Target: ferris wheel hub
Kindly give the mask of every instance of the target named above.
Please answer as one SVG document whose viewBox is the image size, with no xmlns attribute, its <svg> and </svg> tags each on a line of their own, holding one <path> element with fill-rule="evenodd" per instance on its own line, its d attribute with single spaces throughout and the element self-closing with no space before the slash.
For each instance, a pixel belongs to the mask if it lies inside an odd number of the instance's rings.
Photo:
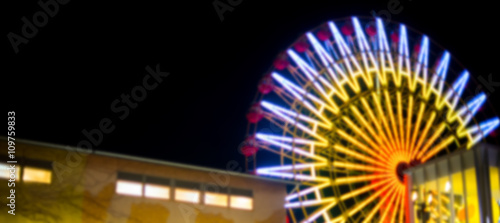
<svg viewBox="0 0 500 223">
<path fill-rule="evenodd" d="M 397 166 L 396 167 L 396 173 L 398 178 L 401 183 L 404 183 L 404 172 L 408 169 L 410 168 L 418 165 L 421 164 L 421 161 L 416 159 L 409 162 L 410 163 L 406 162 L 399 162 Z"/>
</svg>

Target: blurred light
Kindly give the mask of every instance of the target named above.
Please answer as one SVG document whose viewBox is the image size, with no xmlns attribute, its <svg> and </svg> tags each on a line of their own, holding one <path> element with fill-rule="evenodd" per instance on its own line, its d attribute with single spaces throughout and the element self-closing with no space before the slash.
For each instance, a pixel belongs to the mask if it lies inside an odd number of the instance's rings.
<svg viewBox="0 0 500 223">
<path fill-rule="evenodd" d="M 155 198 L 164 199 L 169 199 L 170 197 L 170 189 L 168 186 L 152 184 L 146 184 L 145 187 L 145 197 Z"/>
<path fill-rule="evenodd" d="M 416 201 L 418 197 L 418 196 L 417 192 L 413 192 L 412 197 L 412 201 Z"/>
<path fill-rule="evenodd" d="M 49 184 L 51 183 L 52 176 L 52 172 L 50 170 L 37 168 L 29 167 L 25 167 L 24 170 L 23 177 L 23 181 L 28 182 L 40 183 Z"/>
<path fill-rule="evenodd" d="M 228 195 L 224 194 L 216 193 L 206 192 L 204 196 L 204 203 L 207 205 L 212 205 L 216 206 L 227 207 L 228 205 Z"/>
<path fill-rule="evenodd" d="M 445 185 L 445 192 L 449 192 L 451 188 L 451 185 L 449 181 L 447 181 Z"/>
<path fill-rule="evenodd" d="M 123 180 L 118 180 L 116 186 L 116 193 L 119 194 L 133 196 L 142 196 L 142 183 L 140 182 L 129 181 Z"/>
<path fill-rule="evenodd" d="M 429 204 L 431 203 L 433 199 L 432 194 L 429 194 L 427 201 Z"/>
<path fill-rule="evenodd" d="M 253 199 L 250 197 L 240 196 L 236 196 L 232 195 L 230 198 L 230 206 L 231 208 L 247 210 L 252 210 L 253 208 Z"/>
<path fill-rule="evenodd" d="M 4 163 L 0 164 L 0 179 L 8 179 L 12 178 L 10 176 L 11 174 L 9 169 L 8 168 L 10 167 L 9 164 L 2 164 Z M 19 165 L 16 164 L 15 171 L 15 176 L 16 182 L 20 177 L 20 169 Z"/>
<path fill-rule="evenodd" d="M 180 201 L 194 203 L 199 203 L 200 197 L 200 191 L 191 189 L 176 188 L 175 191 L 175 199 L 176 201 Z"/>
</svg>

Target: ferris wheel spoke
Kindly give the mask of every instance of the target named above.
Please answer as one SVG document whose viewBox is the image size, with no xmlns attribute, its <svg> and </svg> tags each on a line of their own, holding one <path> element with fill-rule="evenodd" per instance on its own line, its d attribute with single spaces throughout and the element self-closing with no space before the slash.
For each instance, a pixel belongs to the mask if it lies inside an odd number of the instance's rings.
<svg viewBox="0 0 500 223">
<path fill-rule="evenodd" d="M 412 123 L 413 117 L 413 112 L 414 106 L 413 108 L 414 99 L 412 95 L 410 95 L 408 101 L 407 113 L 406 120 L 406 129 L 405 143 L 404 147 L 407 153 L 411 157 L 412 150 L 411 148 L 411 144 L 410 140 Z"/>
<path fill-rule="evenodd" d="M 256 135 L 259 139 L 266 140 L 284 142 L 291 143 L 297 145 L 304 145 L 313 146 L 311 145 L 323 147 L 327 145 L 326 143 L 304 138 L 296 137 L 292 137 L 275 135 L 269 134 L 257 133 L 257 135 Z"/>
<path fill-rule="evenodd" d="M 320 75 L 318 71 L 314 68 L 313 68 L 306 62 L 294 51 L 290 49 L 290 50 L 287 51 L 288 54 L 297 65 L 302 72 L 313 85 L 314 86 L 314 90 L 316 91 L 322 96 L 323 100 L 325 100 L 331 105 L 335 104 L 334 103 L 331 98 L 329 93 L 326 92 L 322 85 L 318 80 Z"/>
<path fill-rule="evenodd" d="M 420 49 L 418 53 L 418 58 L 416 62 L 415 63 L 415 76 L 416 80 L 421 80 L 423 90 L 421 91 L 425 94 L 428 88 L 427 86 L 428 80 L 428 67 L 429 45 L 429 41 L 428 37 L 424 35 L 422 38 L 420 45 Z M 416 83 L 418 81 L 415 81 L 415 85 Z"/>
<path fill-rule="evenodd" d="M 379 212 L 383 204 L 386 204 L 386 202 L 389 198 L 394 196 L 394 192 L 396 189 L 395 185 L 394 187 L 393 185 L 386 194 L 385 196 L 380 196 L 383 198 L 379 200 L 379 201 L 375 207 L 374 206 L 368 215 L 367 215 L 363 221 L 363 223 L 367 223 L 370 222 L 377 212 Z M 384 211 L 387 211 L 387 208 L 385 208 Z M 389 202 L 389 204 L 391 203 L 393 202 Z"/>
<path fill-rule="evenodd" d="M 332 68 L 332 65 L 335 64 L 335 63 L 331 55 L 329 55 L 313 34 L 309 32 L 306 35 L 309 41 L 312 45 L 315 50 L 316 53 L 320 59 L 322 63 L 324 68 L 328 73 L 330 77 L 333 81 L 333 86 L 331 86 L 332 90 L 336 90 L 333 93 L 338 95 L 342 100 L 346 101 L 348 98 L 347 94 L 342 86 L 342 84 L 337 76 L 337 75 Z M 341 78 L 345 78 L 347 77 L 343 77 Z"/>
<path fill-rule="evenodd" d="M 292 143 L 296 141 L 287 142 L 281 141 L 280 141 L 278 136 L 272 136 L 264 134 L 258 133 L 256 136 L 257 139 L 264 141 L 278 147 L 277 150 L 284 149 L 293 153 L 313 159 L 322 163 L 326 163 L 327 159 L 323 157 L 316 154 L 315 153 L 313 148 L 314 144 L 309 144 L 309 147 L 305 146 L 304 148 L 298 147 Z M 304 141 L 304 142 L 308 140 L 302 139 L 298 139 L 298 142 Z"/>
<path fill-rule="evenodd" d="M 367 156 L 350 149 L 348 149 L 344 147 L 341 145 L 335 145 L 333 146 L 336 152 L 342 153 L 350 157 L 363 162 L 369 163 L 375 166 L 383 167 L 387 167 L 387 163 L 379 160 L 376 160 Z"/>
<path fill-rule="evenodd" d="M 398 144 L 394 136 L 395 133 L 393 131 L 396 129 L 391 129 L 386 118 L 386 116 L 382 108 L 381 103 L 378 97 L 375 93 L 372 93 L 372 97 L 375 103 L 374 102 L 377 111 L 378 113 L 378 119 L 374 119 L 376 120 L 380 120 L 383 126 L 390 142 L 392 142 L 392 148 L 395 150 L 393 151 L 397 150 L 398 146 Z"/>
<path fill-rule="evenodd" d="M 263 100 L 261 103 L 262 106 L 270 111 L 278 117 L 291 124 L 295 127 L 309 134 L 309 135 L 322 142 L 327 142 L 327 140 L 321 136 L 316 133 L 313 128 L 309 127 L 309 125 L 305 125 L 299 122 L 299 120 L 306 121 L 306 123 L 328 127 L 328 123 L 322 123 L 302 115 L 300 115 L 290 110 L 277 106 Z"/>
<path fill-rule="evenodd" d="M 350 217 L 357 213 L 366 206 L 371 203 L 377 198 L 381 195 L 380 194 L 392 187 L 395 182 L 394 182 L 387 184 L 375 192 L 373 193 L 365 199 L 360 202 L 359 202 L 353 207 L 352 207 L 345 212 L 346 216 Z M 346 221 L 345 216 L 340 216 L 332 220 L 332 222 L 337 222 L 341 219 Z"/>
<path fill-rule="evenodd" d="M 296 100 L 300 101 L 305 107 L 315 114 L 320 116 L 325 123 L 330 121 L 324 118 L 323 118 L 321 114 L 320 109 L 314 108 L 310 102 L 317 104 L 334 113 L 338 113 L 338 109 L 335 103 L 329 103 L 322 100 L 307 92 L 282 76 L 274 71 L 271 76 L 284 87 L 287 92 L 294 96 Z M 308 101 L 304 99 L 310 100 Z"/>
<path fill-rule="evenodd" d="M 360 175 L 356 176 L 340 177 L 333 179 L 333 185 L 342 185 L 346 184 L 364 182 L 368 182 L 372 180 L 382 179 L 387 177 L 390 175 L 388 174 L 372 174 L 370 175 Z"/>
<path fill-rule="evenodd" d="M 362 59 L 365 70 L 364 71 L 363 79 L 366 84 L 369 88 L 373 87 L 373 78 L 371 74 L 374 73 L 377 77 L 380 71 L 377 64 L 376 60 L 371 50 L 367 40 L 363 31 L 359 21 L 356 17 L 352 17 L 352 22 L 353 22 L 359 48 L 361 52 Z"/>
<path fill-rule="evenodd" d="M 297 197 L 305 196 L 309 194 L 313 193 L 318 190 L 322 189 L 328 186 L 332 186 L 330 182 L 326 182 L 321 184 L 312 186 L 306 189 L 295 192 L 289 193 L 286 198 L 286 201 L 290 201 L 299 198 Z"/>
<path fill-rule="evenodd" d="M 328 24 L 331 31 L 333 35 L 335 40 L 335 44 L 341 54 L 342 59 L 349 75 L 346 79 L 351 87 L 353 91 L 357 92 L 361 91 L 359 85 L 356 79 L 359 76 L 364 76 L 364 73 L 361 68 L 359 64 L 352 54 L 350 49 L 336 26 L 333 22 L 329 22 Z"/>
<path fill-rule="evenodd" d="M 317 219 L 327 211 L 332 208 L 337 204 L 336 202 L 332 202 L 327 205 L 326 205 L 315 211 L 304 220 L 300 222 L 302 223 L 310 223 Z"/>
<path fill-rule="evenodd" d="M 385 102 L 386 102 L 387 114 L 389 115 L 389 119 L 392 127 L 392 134 L 393 134 L 396 146 L 397 151 L 398 150 L 401 148 L 401 144 L 398 130 L 397 125 L 398 125 L 394 116 L 394 115 L 391 98 L 389 95 L 389 92 L 386 90 L 384 90 Z"/>
<path fill-rule="evenodd" d="M 472 136 L 473 137 L 469 147 L 476 143 L 491 132 L 492 131 L 498 127 L 500 123 L 500 120 L 497 118 L 492 118 L 479 124 L 479 126 L 476 125 L 467 129 L 468 134 Z"/>
<path fill-rule="evenodd" d="M 265 173 L 270 172 L 274 172 L 293 171 L 297 171 L 306 169 L 310 169 L 320 167 L 326 166 L 328 164 L 324 163 L 299 163 L 301 164 L 296 164 L 286 165 L 275 167 L 268 167 L 258 168 L 259 172 Z"/>
<path fill-rule="evenodd" d="M 351 191 L 347 193 L 345 193 L 340 196 L 340 200 L 346 200 L 365 193 L 375 189 L 381 186 L 391 182 L 391 179 L 384 179 L 380 181 L 372 184 L 369 184 Z"/>
<path fill-rule="evenodd" d="M 419 108 L 418 114 L 417 115 L 417 119 L 415 123 L 412 136 L 410 145 L 410 149 L 411 153 L 410 152 L 410 157 L 414 157 L 414 155 L 419 151 L 416 149 L 417 137 L 420 133 L 420 127 L 424 112 L 425 112 L 425 103 L 421 102 Z"/>
<path fill-rule="evenodd" d="M 326 182 L 330 181 L 330 179 L 325 177 L 319 177 L 311 174 L 293 173 L 285 172 L 281 172 L 267 171 L 264 169 L 259 168 L 258 170 L 257 168 L 257 173 L 260 175 L 277 177 L 295 180 L 300 181 L 317 182 L 321 183 L 322 182 Z"/>
<path fill-rule="evenodd" d="M 370 156 L 376 158 L 379 160 L 384 160 L 371 148 L 370 148 L 353 137 L 346 133 L 342 130 L 338 130 L 337 133 L 346 140 L 353 144 L 354 145 L 362 151 L 370 155 L 372 155 Z"/>
<path fill-rule="evenodd" d="M 377 134 L 370 123 L 365 119 L 361 113 L 355 106 L 350 106 L 351 110 L 355 115 L 356 118 L 371 135 L 377 142 L 378 146 L 379 144 L 379 148 L 381 151 L 382 149 L 385 154 L 389 154 L 390 149 L 387 149 L 386 146 L 390 146 L 390 145 L 385 137 L 385 135 L 381 134 L 382 135 Z"/>
<path fill-rule="evenodd" d="M 437 145 L 432 148 L 432 150 L 431 150 L 422 157 L 422 161 L 424 162 L 426 161 L 439 152 L 455 140 L 454 139 L 452 136 L 449 136 L 449 137 L 443 140 Z"/>
<path fill-rule="evenodd" d="M 396 199 L 398 194 L 399 194 L 399 190 L 395 190 L 397 191 L 393 193 L 388 193 L 383 197 L 388 197 L 386 196 L 390 195 L 390 197 L 387 203 L 385 204 L 392 204 L 394 203 Z M 385 208 L 382 212 L 382 215 L 380 217 L 380 222 L 388 222 L 385 219 L 388 215 L 390 211 L 393 211 L 389 208 Z"/>
<path fill-rule="evenodd" d="M 336 199 L 334 198 L 327 198 L 325 199 L 321 199 L 309 200 L 293 202 L 285 203 L 285 208 L 298 208 L 305 207 L 318 206 L 322 205 L 326 203 L 336 203 Z"/>
<path fill-rule="evenodd" d="M 428 139 L 427 140 L 426 144 L 420 149 L 416 149 L 420 151 L 419 152 L 416 157 L 416 159 L 420 159 L 435 142 L 436 140 L 441 134 L 446 127 L 447 126 L 443 123 L 441 123 L 437 129 L 438 130 L 435 130 L 432 136 Z M 444 145 L 447 146 L 447 145 L 448 144 Z"/>
<path fill-rule="evenodd" d="M 387 172 L 387 170 L 386 168 L 382 168 L 366 165 L 358 164 L 349 162 L 335 161 L 332 163 L 333 167 L 351 170 L 365 171 L 368 172 Z"/>
<path fill-rule="evenodd" d="M 399 209 L 399 221 L 400 223 L 404 223 L 403 220 L 404 220 L 405 206 L 406 204 L 405 203 L 407 198 L 405 197 L 405 193 L 403 192 L 401 192 L 402 195 L 400 201 L 401 199 Z M 404 188 L 403 189 L 404 191 Z"/>
<path fill-rule="evenodd" d="M 391 140 L 388 138 L 389 136 L 385 134 L 385 132 L 382 127 L 380 122 L 379 124 L 380 119 L 377 119 L 374 113 L 370 107 L 366 99 L 362 98 L 361 101 L 364 109 L 368 114 L 370 118 L 371 123 L 373 123 L 377 129 L 381 138 L 385 143 L 386 147 L 383 148 L 389 151 L 388 152 L 396 150 Z M 358 116 L 361 117 L 363 116 Z"/>
<path fill-rule="evenodd" d="M 387 154 L 385 150 L 381 149 L 383 148 L 383 145 L 378 144 L 374 142 L 371 138 L 372 137 L 367 136 L 362 130 L 347 117 L 344 117 L 343 120 L 350 128 L 352 130 L 358 135 L 366 142 L 368 143 L 370 147 L 376 150 L 381 152 L 380 155 L 381 155 L 385 158 L 386 158 L 390 155 L 388 154 Z"/>
<path fill-rule="evenodd" d="M 452 86 L 447 92 L 445 96 L 445 102 L 449 103 L 449 109 L 447 113 L 447 117 L 448 121 L 452 121 L 456 110 L 455 109 L 460 98 L 461 97 L 469 78 L 469 72 L 465 69 L 455 81 Z"/>
<path fill-rule="evenodd" d="M 419 156 L 418 155 L 420 151 L 419 149 L 424 141 L 427 139 L 427 135 L 429 130 L 432 126 L 434 124 L 434 120 L 436 116 L 436 112 L 432 111 L 429 119 L 428 119 L 426 124 L 423 130 L 419 135 L 419 139 L 418 139 L 417 143 L 414 148 L 415 155 Z M 417 134 L 419 133 L 414 133 Z M 416 127 L 418 127 L 417 125 Z"/>
<path fill-rule="evenodd" d="M 438 95 L 442 95 L 442 92 L 447 72 L 450 59 L 450 54 L 446 51 L 445 51 L 442 56 L 440 60 L 438 62 L 436 70 L 432 77 L 432 78 L 429 89 L 433 89 Z M 430 95 L 432 91 L 428 91 L 426 95 L 425 96 L 426 100 Z M 436 104 L 437 106 L 439 102 L 440 101 L 436 100 Z M 437 89 L 436 87 L 435 85 L 437 85 Z"/>
<path fill-rule="evenodd" d="M 401 24 L 399 28 L 399 45 L 398 66 L 398 70 L 400 81 L 401 81 L 403 76 L 406 76 L 408 81 L 408 89 L 411 91 L 415 90 L 416 85 L 414 84 L 416 81 L 416 77 L 411 71 L 410 55 L 409 50 L 409 45 L 407 35 L 407 30 L 405 25 Z"/>
<path fill-rule="evenodd" d="M 383 24 L 382 20 L 378 17 L 376 20 L 377 25 L 377 29 L 379 50 L 379 60 L 381 69 L 380 82 L 382 86 L 387 86 L 388 82 L 388 73 L 394 74 L 395 73 L 393 61 L 387 38 Z"/>
<path fill-rule="evenodd" d="M 406 146 L 405 135 L 406 135 L 404 125 L 405 124 L 403 120 L 404 120 L 403 115 L 403 103 L 401 97 L 401 93 L 399 90 L 396 94 L 397 102 L 397 117 L 398 117 L 397 121 L 397 125 L 399 128 L 399 139 L 400 145 L 399 149 L 407 154 L 408 154 L 408 151 L 406 149 L 405 144 Z"/>
<path fill-rule="evenodd" d="M 464 130 L 466 125 L 469 123 L 473 116 L 474 116 L 485 101 L 486 97 L 485 93 L 481 92 L 481 93 L 469 101 L 458 110 L 457 115 L 462 119 L 462 123 L 459 131 Z"/>
</svg>

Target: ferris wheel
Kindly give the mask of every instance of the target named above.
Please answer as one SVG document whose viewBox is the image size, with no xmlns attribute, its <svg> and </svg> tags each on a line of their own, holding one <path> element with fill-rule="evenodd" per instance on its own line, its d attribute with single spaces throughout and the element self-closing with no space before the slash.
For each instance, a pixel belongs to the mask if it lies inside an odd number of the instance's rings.
<svg viewBox="0 0 500 223">
<path fill-rule="evenodd" d="M 252 169 L 259 175 L 294 180 L 301 183 L 289 190 L 285 206 L 292 222 L 402 222 L 405 218 L 406 198 L 403 171 L 410 167 L 423 163 L 435 157 L 460 149 L 468 149 L 492 132 L 500 123 L 497 117 L 476 120 L 475 115 L 486 100 L 486 94 L 468 94 L 470 74 L 455 61 L 447 51 L 441 49 L 426 36 L 411 30 L 402 24 L 384 24 L 380 18 L 370 19 L 360 19 L 354 17 L 328 22 L 304 34 L 274 61 L 272 68 L 260 81 L 255 102 L 247 113 L 248 125 L 248 136 L 240 150 L 254 164 L 257 153 L 266 160 Z"/>
</svg>

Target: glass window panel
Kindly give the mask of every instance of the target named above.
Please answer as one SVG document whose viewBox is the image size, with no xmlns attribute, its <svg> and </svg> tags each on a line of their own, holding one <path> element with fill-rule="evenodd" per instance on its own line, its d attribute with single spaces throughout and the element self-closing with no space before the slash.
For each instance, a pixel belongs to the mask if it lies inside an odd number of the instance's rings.
<svg viewBox="0 0 500 223">
<path fill-rule="evenodd" d="M 451 194 L 451 183 L 448 176 L 443 176 L 438 179 L 439 193 L 439 216 L 441 216 L 441 221 L 444 222 L 452 222 L 451 220 L 452 208 L 453 207 L 451 201 L 452 201 Z"/>
<path fill-rule="evenodd" d="M 141 182 L 122 180 L 118 180 L 116 184 L 116 193 L 119 194 L 133 196 L 142 196 L 142 184 Z"/>
<path fill-rule="evenodd" d="M 200 192 L 199 190 L 180 188 L 176 188 L 175 191 L 175 199 L 176 201 L 180 201 L 194 203 L 199 203 L 200 197 Z"/>
<path fill-rule="evenodd" d="M 452 170 L 451 181 L 451 185 L 453 200 L 454 200 L 453 205 L 455 215 L 454 218 L 456 222 L 465 222 L 466 220 L 465 206 L 464 187 L 463 183 L 464 181 L 461 170 L 461 163 L 460 156 L 455 156 L 450 158 L 451 170 Z"/>
<path fill-rule="evenodd" d="M 204 203 L 208 205 L 212 205 L 216 206 L 227 207 L 228 205 L 228 196 L 227 194 L 215 193 L 210 192 L 206 192 L 204 198 Z"/>
<path fill-rule="evenodd" d="M 9 164 L 0 163 L 0 179 L 10 179 L 11 177 L 11 173 L 9 167 L 10 167 Z M 15 173 L 13 173 L 16 180 L 17 182 L 20 177 L 20 169 L 19 165 L 16 164 L 15 167 Z"/>
<path fill-rule="evenodd" d="M 438 179 L 438 188 L 440 192 L 439 198 L 440 208 L 440 214 L 442 222 L 447 222 L 452 223 L 452 219 L 451 216 L 453 212 L 452 196 L 451 183 L 448 168 L 448 164 L 449 166 L 448 160 L 444 160 L 437 163 L 438 171 L 438 175 L 440 176 Z"/>
<path fill-rule="evenodd" d="M 476 173 L 476 169 L 474 168 L 467 168 L 469 169 L 465 170 L 466 190 L 467 199 L 466 200 L 467 204 L 468 222 L 471 223 L 480 223 L 480 214 L 479 210 L 478 193 L 477 184 Z"/>
<path fill-rule="evenodd" d="M 500 222 L 500 178 L 499 171 L 498 167 L 492 166 L 491 165 L 489 169 L 490 173 L 490 185 L 492 198 L 491 198 L 493 222 Z"/>
<path fill-rule="evenodd" d="M 230 200 L 230 206 L 231 208 L 247 210 L 252 210 L 253 208 L 253 199 L 250 197 L 243 196 L 231 195 Z"/>
<path fill-rule="evenodd" d="M 146 184 L 145 187 L 145 197 L 163 199 L 169 199 L 170 195 L 170 188 L 169 186 L 153 184 Z"/>
<path fill-rule="evenodd" d="M 423 195 L 423 201 L 422 205 L 425 205 L 424 211 L 429 215 L 428 221 L 434 222 L 438 222 L 439 216 L 439 209 L 440 207 L 438 195 L 439 195 L 437 186 L 436 175 L 436 164 L 430 164 L 424 167 L 425 173 L 425 179 Z"/>
<path fill-rule="evenodd" d="M 30 167 L 24 167 L 23 180 L 23 181 L 28 182 L 41 183 L 46 184 L 50 184 L 51 182 L 52 177 L 52 173 L 50 170 L 38 168 Z"/>
<path fill-rule="evenodd" d="M 466 198 L 466 207 L 468 215 L 467 215 L 469 223 L 480 223 L 480 219 L 479 204 L 477 184 L 476 174 L 476 170 L 474 164 L 474 150 L 470 150 L 464 153 L 462 157 L 465 171 L 464 172 L 465 178 L 466 184 L 465 182 Z"/>
</svg>

